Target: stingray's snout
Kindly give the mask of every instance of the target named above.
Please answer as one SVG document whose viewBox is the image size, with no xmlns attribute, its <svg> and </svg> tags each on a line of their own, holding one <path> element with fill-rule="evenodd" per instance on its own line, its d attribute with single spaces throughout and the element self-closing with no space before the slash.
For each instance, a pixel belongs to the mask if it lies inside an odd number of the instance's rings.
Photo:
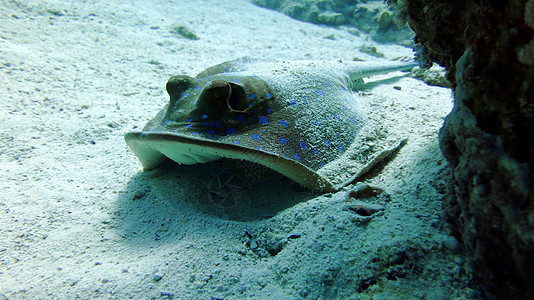
<svg viewBox="0 0 534 300">
<path fill-rule="evenodd" d="M 168 93 L 171 97 L 178 95 L 184 92 L 191 87 L 195 85 L 195 79 L 187 75 L 175 75 L 177 76 L 172 76 L 168 81 L 166 85 L 166 89 Z"/>
</svg>

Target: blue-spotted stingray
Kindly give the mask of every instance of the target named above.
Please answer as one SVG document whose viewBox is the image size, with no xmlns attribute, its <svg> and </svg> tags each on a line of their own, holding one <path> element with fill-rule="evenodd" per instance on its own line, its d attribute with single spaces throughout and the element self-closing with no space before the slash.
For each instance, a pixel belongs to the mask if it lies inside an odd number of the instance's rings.
<svg viewBox="0 0 534 300">
<path fill-rule="evenodd" d="M 394 145 L 379 143 L 385 134 L 376 134 L 374 127 L 381 127 L 380 121 L 368 117 L 376 112 L 360 107 L 357 96 L 352 92 L 360 86 L 364 77 L 400 70 L 409 70 L 417 64 L 411 62 L 393 61 L 359 62 L 351 61 L 296 61 L 268 62 L 246 59 L 241 59 L 220 64 L 209 68 L 194 77 L 183 75 L 171 77 L 166 86 L 171 101 L 140 131 L 127 133 L 125 137 L 126 142 L 139 159 L 146 170 L 156 168 L 168 158 L 180 164 L 193 164 L 210 162 L 222 158 L 246 160 L 266 166 L 311 189 L 322 192 L 334 192 L 349 184 L 398 147 L 400 139 Z M 374 142 L 365 145 L 370 139 Z"/>
</svg>

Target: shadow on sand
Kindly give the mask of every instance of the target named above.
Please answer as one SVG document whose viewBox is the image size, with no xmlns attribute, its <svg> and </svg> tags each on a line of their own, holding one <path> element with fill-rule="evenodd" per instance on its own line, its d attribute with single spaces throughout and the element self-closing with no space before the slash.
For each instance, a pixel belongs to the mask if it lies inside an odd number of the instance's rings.
<svg viewBox="0 0 534 300">
<path fill-rule="evenodd" d="M 141 171 L 131 179 L 126 188 L 119 193 L 116 217 L 121 220 L 119 234 L 124 236 L 137 235 L 141 232 L 156 232 L 167 224 L 179 222 L 227 221 L 248 222 L 267 219 L 296 204 L 318 196 L 282 175 L 258 164 L 228 159 L 224 159 L 219 161 L 189 166 L 176 164 L 170 161 L 152 171 Z"/>
</svg>

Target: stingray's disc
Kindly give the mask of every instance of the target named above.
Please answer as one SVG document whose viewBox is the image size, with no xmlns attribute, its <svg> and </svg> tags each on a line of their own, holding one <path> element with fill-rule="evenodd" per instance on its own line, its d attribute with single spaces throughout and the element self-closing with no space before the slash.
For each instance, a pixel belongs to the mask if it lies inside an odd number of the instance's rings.
<svg viewBox="0 0 534 300">
<path fill-rule="evenodd" d="M 241 61 L 222 64 L 208 69 L 195 78 L 187 76 L 173 76 L 166 85 L 171 100 L 160 113 L 144 127 L 142 132 L 133 132 L 126 135 L 126 141 L 147 169 L 156 167 L 167 157 L 181 164 L 206 163 L 223 157 L 248 160 L 267 166 L 310 188 L 321 191 L 332 191 L 347 183 L 347 179 L 358 174 L 376 158 L 386 147 L 376 147 L 366 153 L 357 153 L 356 169 L 341 167 L 340 161 L 349 159 L 347 150 L 355 151 L 355 143 L 365 142 L 366 137 L 361 133 L 376 134 L 368 128 L 373 122 L 360 107 L 351 92 L 353 82 L 363 76 L 399 69 L 404 69 L 413 65 L 399 62 L 368 63 L 318 62 L 305 61 L 274 63 Z M 337 179 L 335 174 L 336 168 L 345 173 Z"/>
</svg>

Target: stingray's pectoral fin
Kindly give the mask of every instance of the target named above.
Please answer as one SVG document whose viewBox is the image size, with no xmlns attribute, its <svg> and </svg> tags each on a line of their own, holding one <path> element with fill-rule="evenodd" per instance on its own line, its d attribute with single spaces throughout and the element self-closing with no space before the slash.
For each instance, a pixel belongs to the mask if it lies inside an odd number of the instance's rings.
<svg viewBox="0 0 534 300">
<path fill-rule="evenodd" d="M 125 140 L 127 144 L 134 153 L 138 158 L 143 165 L 143 169 L 148 170 L 154 169 L 163 163 L 167 158 L 167 157 L 160 152 L 148 146 L 147 143 L 141 140 L 139 132 L 130 132 L 125 135 Z"/>
<path fill-rule="evenodd" d="M 364 177 L 374 168 L 379 164 L 383 163 L 388 160 L 393 158 L 393 157 L 401 148 L 407 144 L 408 139 L 404 138 L 399 142 L 395 145 L 389 148 L 384 149 L 373 158 L 368 161 L 366 165 L 365 165 L 353 176 L 344 182 L 335 186 L 336 189 L 339 190 L 346 186 L 352 184 L 356 184 L 357 180 L 361 180 L 363 176 Z"/>
<path fill-rule="evenodd" d="M 153 169 L 159 166 L 168 158 L 179 164 L 193 165 L 193 164 L 210 162 L 221 158 L 222 156 L 211 148 L 195 144 L 195 140 L 172 134 L 147 132 L 129 132 L 125 137 L 126 142 L 141 162 L 145 170 Z"/>
<path fill-rule="evenodd" d="M 305 166 L 293 160 L 278 156 L 274 154 L 252 149 L 245 148 L 237 145 L 232 145 L 211 141 L 204 140 L 173 134 L 153 132 L 130 132 L 125 137 L 126 142 L 139 159 L 146 171 L 155 168 L 160 165 L 168 158 L 179 164 L 185 164 L 189 165 L 193 164 L 210 162 L 223 158 L 245 160 L 263 165 L 276 171 L 282 174 L 306 187 L 319 192 L 334 192 L 338 190 L 331 182 L 319 174 Z"/>
</svg>

